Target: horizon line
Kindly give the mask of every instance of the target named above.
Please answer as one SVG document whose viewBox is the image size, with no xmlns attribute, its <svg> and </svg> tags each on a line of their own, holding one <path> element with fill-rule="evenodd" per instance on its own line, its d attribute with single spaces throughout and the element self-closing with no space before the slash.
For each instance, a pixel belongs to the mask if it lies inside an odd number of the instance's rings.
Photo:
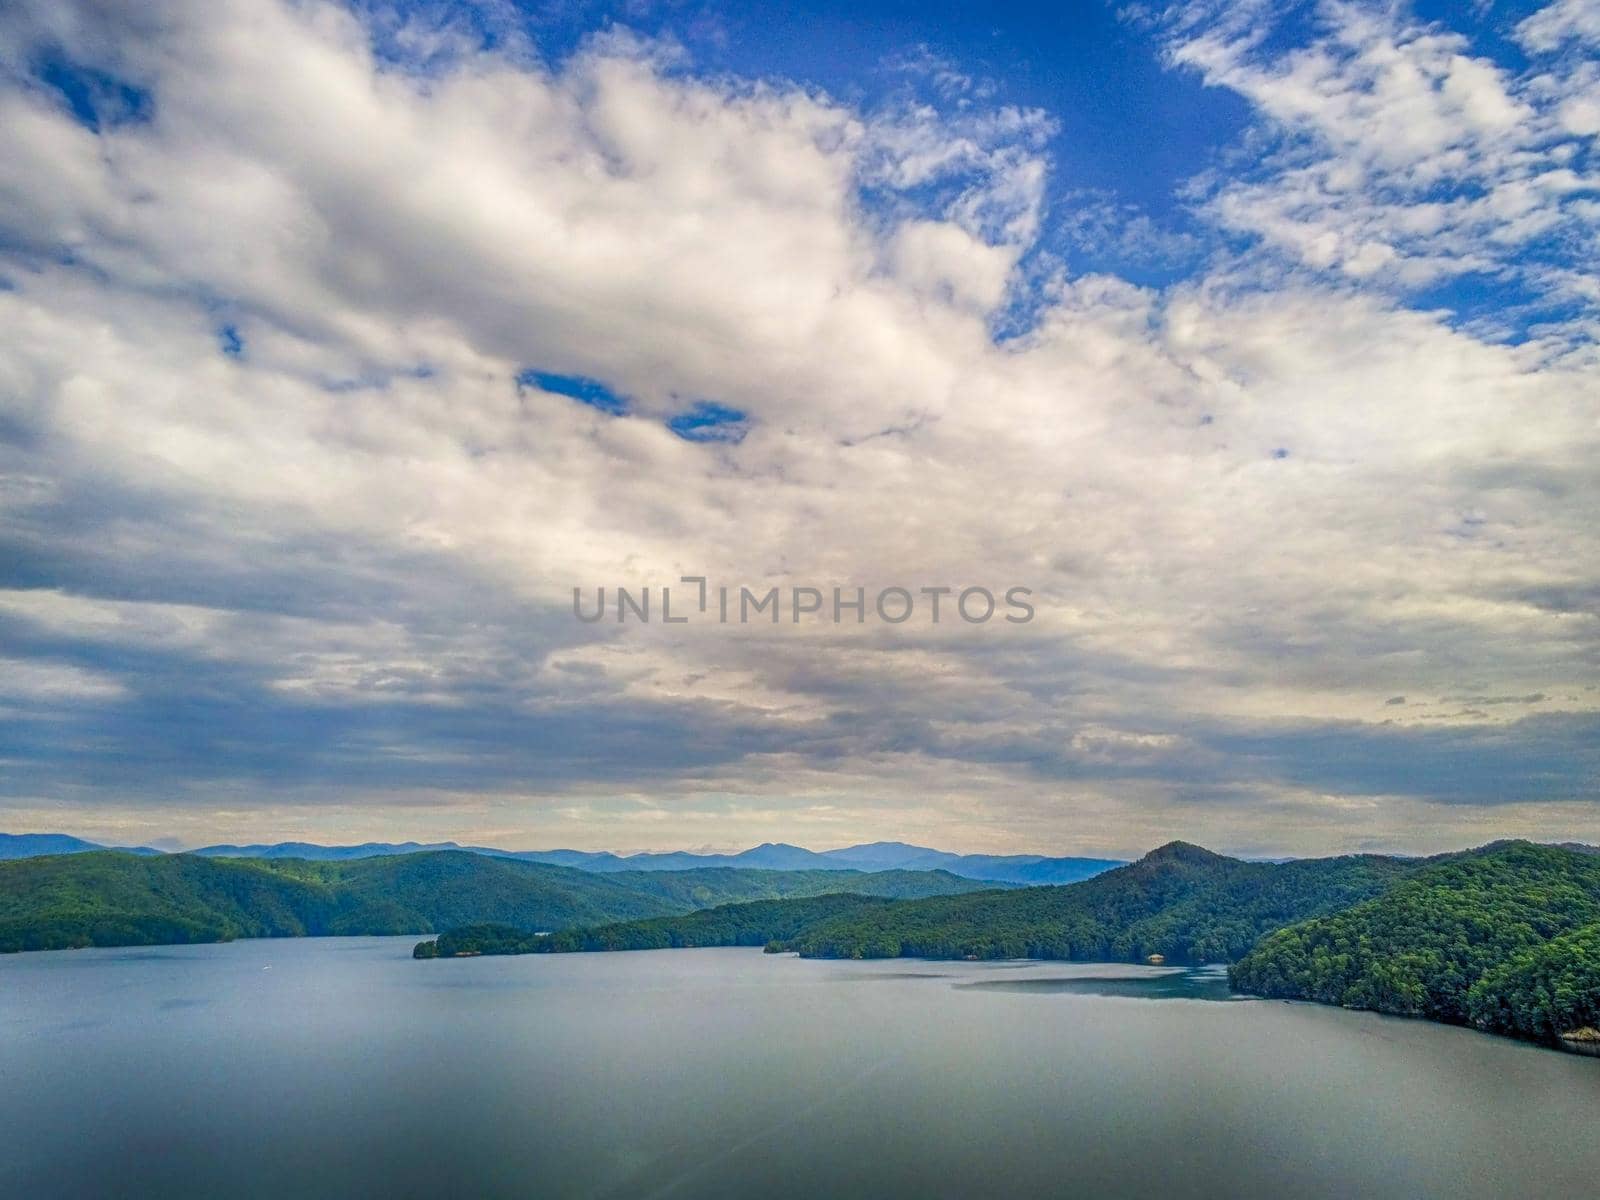
<svg viewBox="0 0 1600 1200">
<path fill-rule="evenodd" d="M 643 857 L 683 856 L 701 858 L 734 858 L 767 848 L 796 850 L 822 857 L 875 846 L 894 846 L 963 858 L 1074 860 L 1126 865 L 1173 844 L 1184 844 L 1243 861 L 1334 858 L 1361 855 L 1413 859 L 1466 851 L 1509 842 L 1554 846 L 1593 846 L 1577 837 L 1501 837 L 1449 849 L 1421 852 L 1369 848 L 1326 853 L 1242 852 L 1219 850 L 1188 838 L 1170 837 L 1148 849 L 1129 854 L 1021 851 L 993 852 L 953 850 L 890 839 L 876 839 L 819 850 L 794 842 L 767 840 L 736 850 L 691 849 L 683 848 L 623 851 L 607 849 L 589 850 L 568 846 L 532 847 L 518 849 L 452 839 L 437 841 L 402 840 L 315 841 L 304 838 L 287 838 L 276 841 L 219 841 L 172 848 L 154 843 L 169 840 L 161 837 L 152 842 L 111 843 L 59 830 L 15 833 L 0 830 L 0 838 L 67 837 L 107 850 L 148 851 L 165 855 L 193 854 L 222 847 L 270 850 L 298 844 L 325 850 L 351 850 L 369 847 L 415 847 L 407 852 L 488 851 L 509 855 L 567 853 L 627 860 Z"/>
</svg>

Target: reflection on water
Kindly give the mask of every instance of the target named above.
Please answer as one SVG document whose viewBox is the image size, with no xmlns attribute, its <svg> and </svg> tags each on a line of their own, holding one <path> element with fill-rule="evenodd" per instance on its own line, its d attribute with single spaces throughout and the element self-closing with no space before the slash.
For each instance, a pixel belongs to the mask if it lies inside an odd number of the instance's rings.
<svg viewBox="0 0 1600 1200">
<path fill-rule="evenodd" d="M 39 1200 L 132 1197 L 632 1198 L 1217 1197 L 1270 1200 L 1592 1198 L 1600 1170 L 1600 1063 L 1459 1030 L 1319 1007 L 1229 1000 L 1224 973 L 1099 964 L 809 961 L 750 949 L 413 961 L 408 938 L 240 942 L 233 945 L 0 956 L 0 1197 Z"/>
<path fill-rule="evenodd" d="M 1136 968 L 1125 971 L 1108 971 L 1106 967 L 1097 965 L 1095 975 L 1037 975 L 1023 978 L 970 981 L 956 985 L 963 988 L 1028 993 L 1065 993 L 1145 999 L 1181 999 L 1211 1001 L 1234 1001 L 1248 998 L 1230 989 L 1226 966 L 1208 966 L 1190 969 L 1155 969 L 1139 972 Z"/>
</svg>

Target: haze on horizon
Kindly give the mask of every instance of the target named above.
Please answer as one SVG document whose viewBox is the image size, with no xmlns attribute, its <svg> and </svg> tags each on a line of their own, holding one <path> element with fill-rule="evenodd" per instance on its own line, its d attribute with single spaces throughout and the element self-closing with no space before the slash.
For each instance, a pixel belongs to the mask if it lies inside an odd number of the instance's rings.
<svg viewBox="0 0 1600 1200">
<path fill-rule="evenodd" d="M 226 847 L 242 848 L 313 845 L 332 850 L 373 846 L 413 846 L 420 850 L 439 848 L 502 851 L 515 854 L 575 851 L 592 854 L 612 854 L 619 858 L 686 854 L 701 857 L 733 857 L 773 849 L 796 849 L 822 855 L 848 850 L 859 850 L 874 846 L 924 852 L 960 856 L 965 855 L 1054 859 L 1099 859 L 1110 862 L 1135 862 L 1166 845 L 1195 842 L 1175 836 L 1160 844 L 1094 855 L 1081 855 L 1044 848 L 976 852 L 960 846 L 922 846 L 884 839 L 873 842 L 846 842 L 835 845 L 803 846 L 781 840 L 753 845 L 672 845 L 618 848 L 607 846 L 537 846 L 514 843 L 485 844 L 448 838 L 431 843 L 405 837 L 337 840 L 317 842 L 299 838 L 263 840 L 237 836 L 215 842 L 192 843 L 173 837 L 152 838 L 136 846 L 102 843 L 107 849 L 143 849 L 175 854 Z M 1415 857 L 1480 848 L 1442 842 L 1426 850 L 1390 851 L 1375 847 L 1363 853 Z M 1204 846 L 1206 850 L 1229 857 L 1264 860 L 1326 857 L 1318 854 L 1294 854 L 1258 855 L 1225 847 Z M 881 862 L 870 861 L 856 869 L 865 870 L 892 869 Z M 789 869 L 752 861 L 736 865 L 773 869 Z M 916 865 L 908 869 L 925 870 L 939 869 L 937 864 Z M 1560 843 L 1569 848 L 1586 844 L 1570 842 Z M 962 873 L 956 866 L 945 866 L 945 870 Z M 643 863 L 639 869 L 653 869 L 653 864 Z"/>
<path fill-rule="evenodd" d="M 903 841 L 963 852 L 1133 857 L 1174 837 L 1243 855 L 1440 851 L 1505 838 L 1600 840 L 1600 0 L 1527 5 L 1181 3 L 1165 9 L 1092 4 L 1002 18 L 933 3 L 919 16 L 830 3 L 537 11 L 510 3 L 185 0 L 156 8 L 23 0 L 0 11 L 0 827 L 127 843 L 430 841 L 615 850 Z M 734 586 L 1031 587 L 1029 623 L 584 624 L 572 616 L 572 588 L 668 586 L 689 574 Z"/>
</svg>

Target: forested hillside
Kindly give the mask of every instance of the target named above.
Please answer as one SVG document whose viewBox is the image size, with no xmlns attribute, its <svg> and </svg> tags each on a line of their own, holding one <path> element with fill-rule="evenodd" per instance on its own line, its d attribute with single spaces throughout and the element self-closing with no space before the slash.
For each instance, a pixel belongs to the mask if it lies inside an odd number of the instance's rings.
<svg viewBox="0 0 1600 1200">
<path fill-rule="evenodd" d="M 1334 911 L 1373 897 L 1418 868 L 1415 861 L 1368 856 L 1257 864 L 1221 856 L 1185 843 L 1172 843 L 1129 865 L 1076 884 L 832 908 L 796 903 L 730 909 L 639 925 L 577 931 L 562 938 L 529 941 L 528 951 L 647 948 L 660 946 L 766 944 L 812 957 L 1040 958 L 1135 962 L 1156 953 L 1173 962 L 1231 961 L 1243 955 L 1263 933 L 1311 916 Z"/>
<path fill-rule="evenodd" d="M 1411 861 L 1372 856 L 1266 863 L 1230 859 L 1184 843 L 1172 843 L 1129 865 L 1073 885 L 917 901 L 838 917 L 809 926 L 787 941 L 785 947 L 811 957 L 1037 958 L 1135 962 L 1156 953 L 1175 963 L 1230 961 L 1243 955 L 1263 933 L 1315 914 L 1331 912 L 1377 895 L 1416 868 Z"/>
<path fill-rule="evenodd" d="M 142 856 L 111 852 L 92 852 L 0 862 L 0 951 L 217 941 L 241 937 L 421 933 L 468 924 L 498 922 L 532 930 L 550 930 L 686 912 L 726 901 L 820 894 L 845 890 L 889 896 L 917 896 L 973 890 L 985 886 L 941 872 L 764 871 L 721 868 L 679 872 L 630 872 L 602 875 L 556 866 L 450 851 L 339 861 L 266 860 L 186 855 Z"/>
<path fill-rule="evenodd" d="M 1384 896 L 1337 914 L 1295 925 L 1268 936 L 1232 969 L 1234 986 L 1260 995 L 1297 998 L 1458 1023 L 1547 1040 L 1563 1032 L 1600 1023 L 1600 857 L 1558 847 L 1510 843 L 1428 866 Z"/>
</svg>

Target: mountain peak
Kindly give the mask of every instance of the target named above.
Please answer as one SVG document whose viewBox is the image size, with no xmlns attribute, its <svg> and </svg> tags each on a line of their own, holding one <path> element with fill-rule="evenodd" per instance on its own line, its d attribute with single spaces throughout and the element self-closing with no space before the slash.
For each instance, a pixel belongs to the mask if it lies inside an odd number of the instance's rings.
<svg viewBox="0 0 1600 1200">
<path fill-rule="evenodd" d="M 1172 862 L 1199 865 L 1226 861 L 1226 856 L 1220 855 L 1201 846 L 1175 839 L 1149 852 L 1140 861 L 1146 863 Z"/>
<path fill-rule="evenodd" d="M 862 851 L 898 851 L 928 853 L 938 853 L 928 848 L 898 841 L 882 840 L 852 845 L 839 850 L 823 851 L 824 854 L 837 856 Z"/>
</svg>

